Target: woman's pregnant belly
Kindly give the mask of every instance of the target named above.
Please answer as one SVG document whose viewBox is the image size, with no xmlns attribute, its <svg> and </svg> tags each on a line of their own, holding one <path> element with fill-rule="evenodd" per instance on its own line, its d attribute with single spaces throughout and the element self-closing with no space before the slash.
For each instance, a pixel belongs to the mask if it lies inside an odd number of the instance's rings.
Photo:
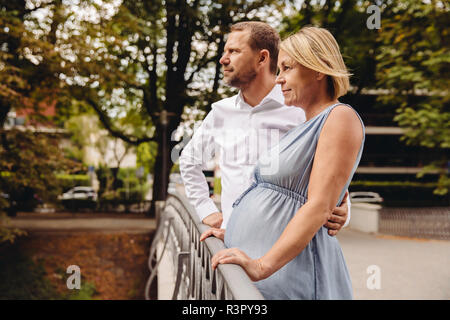
<svg viewBox="0 0 450 320">
<path fill-rule="evenodd" d="M 238 204 L 234 207 L 225 232 L 225 245 L 229 248 L 235 247 L 239 248 L 245 252 L 252 258 L 258 258 L 267 252 L 278 239 L 289 222 L 296 213 L 303 203 L 296 199 L 279 191 L 263 187 L 258 185 L 245 195 Z"/>
</svg>

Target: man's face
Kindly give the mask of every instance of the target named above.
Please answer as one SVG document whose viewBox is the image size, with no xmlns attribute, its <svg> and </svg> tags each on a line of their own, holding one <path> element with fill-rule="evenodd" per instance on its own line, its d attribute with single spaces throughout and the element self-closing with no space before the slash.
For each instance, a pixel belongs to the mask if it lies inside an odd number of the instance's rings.
<svg viewBox="0 0 450 320">
<path fill-rule="evenodd" d="M 223 65 L 223 79 L 226 84 L 238 88 L 240 88 L 250 83 L 257 75 L 257 63 L 260 55 L 250 47 L 249 42 L 250 32 L 246 30 L 242 31 L 235 31 L 229 34 L 227 41 L 224 48 L 224 52 L 219 62 Z"/>
</svg>

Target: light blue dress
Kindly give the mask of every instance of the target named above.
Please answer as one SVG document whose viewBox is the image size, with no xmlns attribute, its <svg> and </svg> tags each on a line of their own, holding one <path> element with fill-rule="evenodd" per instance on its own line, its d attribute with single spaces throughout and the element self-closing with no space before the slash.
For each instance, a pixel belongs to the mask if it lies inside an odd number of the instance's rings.
<svg viewBox="0 0 450 320">
<path fill-rule="evenodd" d="M 253 173 L 254 183 L 233 203 L 233 210 L 225 232 L 225 245 L 229 248 L 235 247 L 242 250 L 253 259 L 259 258 L 269 251 L 298 210 L 306 201 L 311 170 L 320 133 L 332 108 L 344 104 L 338 103 L 327 108 L 311 119 L 287 132 L 280 141 L 276 152 L 270 152 L 258 160 Z M 307 246 L 299 255 L 268 278 L 254 283 L 266 299 L 352 299 L 352 287 L 350 278 L 341 248 L 336 237 L 327 235 L 328 229 L 322 226 Z M 363 141 L 350 176 L 340 195 L 338 204 L 340 204 L 361 158 L 364 141 Z M 271 172 L 264 174 L 262 169 L 273 163 L 278 167 L 275 174 Z M 363 129 L 364 124 L 359 116 Z"/>
</svg>

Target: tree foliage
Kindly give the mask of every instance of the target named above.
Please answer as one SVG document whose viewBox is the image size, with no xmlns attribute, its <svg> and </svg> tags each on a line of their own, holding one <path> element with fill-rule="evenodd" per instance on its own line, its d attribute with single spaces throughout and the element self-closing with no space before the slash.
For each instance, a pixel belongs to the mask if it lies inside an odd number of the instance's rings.
<svg viewBox="0 0 450 320">
<path fill-rule="evenodd" d="M 169 153 L 178 142 L 172 141 L 171 136 L 180 125 L 184 108 L 188 106 L 207 109 L 219 96 L 220 65 L 218 61 L 224 46 L 226 32 L 231 24 L 241 19 L 248 19 L 251 13 L 275 1 L 254 1 L 250 2 L 197 0 L 189 1 L 169 0 L 165 1 L 123 1 L 115 14 L 102 29 L 114 30 L 114 43 L 108 44 L 111 38 L 101 35 L 103 46 L 114 63 L 114 67 L 99 57 L 102 70 L 95 71 L 96 77 L 90 68 L 79 68 L 81 78 L 90 79 L 86 84 L 78 85 L 72 92 L 80 99 L 84 99 L 96 112 L 104 125 L 112 135 L 134 145 L 152 141 L 157 143 L 157 151 L 155 161 L 155 179 L 153 200 L 161 200 L 165 198 L 169 173 L 173 163 Z M 114 117 L 119 115 L 134 125 L 127 129 L 123 123 L 120 127 Z M 115 78 L 110 80 L 112 67 Z"/>
<path fill-rule="evenodd" d="M 376 30 L 371 30 L 367 28 L 366 23 L 368 16 L 366 12 L 367 8 L 371 3 L 367 1 L 347 0 L 335 0 L 321 1 L 307 0 L 301 3 L 300 11 L 291 16 L 288 16 L 283 19 L 281 35 L 284 38 L 291 34 L 296 32 L 304 26 L 311 25 L 328 29 L 334 36 L 338 43 L 345 62 L 352 75 L 350 79 L 355 94 L 359 94 L 364 89 L 376 87 L 375 70 L 376 65 L 375 54 L 378 46 Z"/>
<path fill-rule="evenodd" d="M 61 191 L 59 182 L 56 175 L 61 172 L 69 172 L 80 169 L 80 165 L 65 158 L 59 148 L 59 137 L 46 134 L 41 134 L 34 132 L 14 129 L 0 132 L 1 141 L 0 150 L 0 190 L 10 196 L 10 201 L 15 201 L 21 209 L 33 208 L 40 201 L 44 201 L 53 202 Z"/>
<path fill-rule="evenodd" d="M 0 43 L 7 43 L 1 51 L 0 67 L 15 76 L 15 80 L 7 79 L 4 73 L 0 83 L 8 84 L 8 90 L 1 103 L 9 109 L 12 105 L 20 107 L 21 98 L 33 96 L 33 92 L 44 93 L 44 87 L 54 92 L 53 99 L 58 99 L 58 113 L 70 115 L 75 101 L 79 106 L 93 110 L 111 135 L 133 145 L 154 141 L 158 147 L 155 162 L 155 177 L 154 200 L 160 200 L 165 198 L 168 177 L 172 163 L 169 151 L 178 143 L 171 140 L 171 134 L 179 127 L 184 108 L 188 106 L 208 109 L 210 104 L 219 98 L 220 65 L 218 61 L 223 49 L 228 28 L 234 22 L 256 18 L 260 10 L 276 3 L 276 1 L 204 0 L 182 1 L 178 0 L 150 1 L 111 0 L 66 2 L 61 0 L 33 0 L 13 2 L 2 0 L 1 7 Z"/>
<path fill-rule="evenodd" d="M 0 127 L 3 127 L 7 114 L 12 108 L 19 109 L 25 107 L 34 109 L 39 115 L 40 102 L 52 102 L 58 99 L 61 90 L 58 74 L 62 72 L 70 73 L 69 69 L 63 68 L 61 56 L 58 52 L 56 45 L 56 28 L 59 17 L 56 13 L 61 1 L 54 1 L 54 3 L 40 2 L 42 7 L 55 8 L 54 18 L 47 31 L 44 33 L 35 15 L 38 8 L 29 1 L 21 0 L 16 1 L 0 0 Z"/>
<path fill-rule="evenodd" d="M 448 85 L 450 81 L 450 49 L 448 23 L 450 16 L 450 8 L 447 3 L 440 1 L 431 1 L 427 3 L 420 0 L 396 1 L 382 12 L 383 20 L 378 39 L 380 46 L 377 58 L 377 65 L 376 74 L 379 87 L 387 89 L 387 94 L 379 96 L 379 100 L 397 107 L 397 114 L 394 119 L 406 131 L 402 138 L 407 144 L 423 146 L 432 149 L 446 150 L 441 158 L 426 166 L 419 176 L 436 169 L 440 172 L 439 183 L 435 193 L 446 194 L 450 185 L 450 180 L 448 176 L 448 150 L 450 146 L 450 94 Z"/>
<path fill-rule="evenodd" d="M 396 115 L 393 120 L 405 129 L 402 139 L 406 144 L 422 146 L 441 150 L 442 158 L 426 165 L 418 177 L 437 170 L 441 173 L 436 193 L 443 194 L 447 193 L 449 188 L 448 167 L 448 158 L 445 154 L 450 146 L 450 130 L 449 93 L 448 86 L 450 74 L 450 56 L 448 22 L 450 17 L 448 4 L 442 1 L 425 1 L 419 0 L 397 1 L 379 1 L 375 2 L 351 0 L 318 2 L 305 0 L 301 5 L 301 10 L 296 14 L 283 20 L 283 37 L 307 25 L 323 26 L 331 31 L 339 44 L 346 63 L 353 75 L 351 79 L 352 93 L 358 95 L 365 89 L 381 89 L 377 99 L 386 108 L 396 108 Z M 368 5 L 378 4 L 381 12 L 381 30 L 371 30 L 366 27 Z"/>
<path fill-rule="evenodd" d="M 60 138 L 47 134 L 41 134 L 29 131 L 11 130 L 1 130 L 0 135 L 0 194 L 9 196 L 8 198 L 0 197 L 0 243 L 8 241 L 13 242 L 16 236 L 25 234 L 22 230 L 8 227 L 9 221 L 5 213 L 14 215 L 17 210 L 31 210 L 42 201 L 53 202 L 61 191 L 61 184 L 57 176 L 57 172 L 69 172 L 80 168 L 79 164 L 66 159 L 61 153 L 58 145 Z"/>
</svg>

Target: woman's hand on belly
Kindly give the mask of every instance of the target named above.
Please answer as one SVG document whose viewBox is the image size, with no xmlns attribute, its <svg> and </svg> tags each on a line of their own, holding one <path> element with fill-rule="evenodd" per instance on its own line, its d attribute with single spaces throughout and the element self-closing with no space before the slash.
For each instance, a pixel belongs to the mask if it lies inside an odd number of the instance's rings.
<svg viewBox="0 0 450 320">
<path fill-rule="evenodd" d="M 211 260 L 213 269 L 217 268 L 218 264 L 236 264 L 241 266 L 247 274 L 252 281 L 257 281 L 262 280 L 268 277 L 273 273 L 269 271 L 269 268 L 265 267 L 261 259 L 252 259 L 249 257 L 242 251 L 236 248 L 229 249 L 225 249 L 220 251 L 213 256 Z"/>
<path fill-rule="evenodd" d="M 213 228 L 211 228 L 202 233 L 202 234 L 200 237 L 200 241 L 204 241 L 207 238 L 211 236 L 213 236 L 224 241 L 225 229 Z"/>
</svg>

